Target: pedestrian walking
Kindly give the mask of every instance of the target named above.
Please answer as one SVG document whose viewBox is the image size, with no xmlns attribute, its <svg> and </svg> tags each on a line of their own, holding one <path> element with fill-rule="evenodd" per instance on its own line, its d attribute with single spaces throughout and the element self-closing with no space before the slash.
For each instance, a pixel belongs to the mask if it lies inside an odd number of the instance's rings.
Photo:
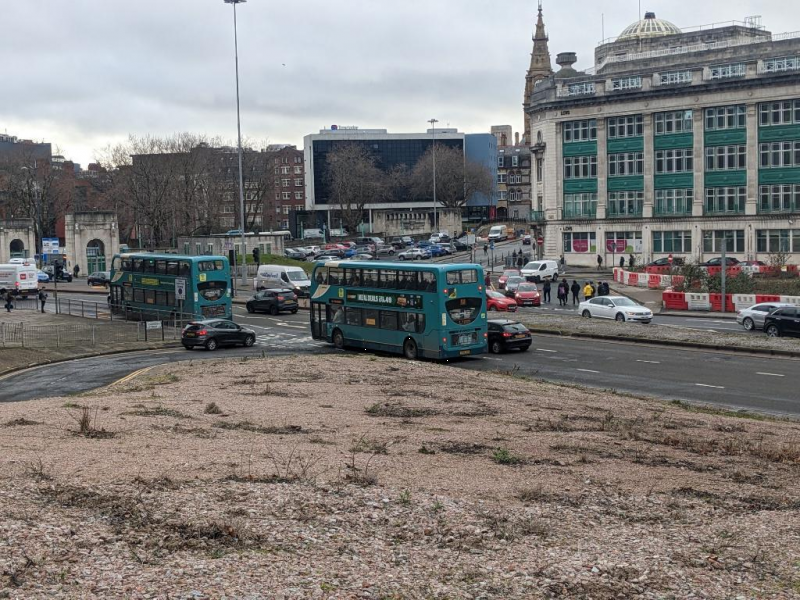
<svg viewBox="0 0 800 600">
<path fill-rule="evenodd" d="M 598 254 L 597 257 L 597 267 L 598 271 L 602 269 L 602 266 L 603 260 L 602 256 Z"/>
<path fill-rule="evenodd" d="M 608 282 L 602 282 L 602 295 L 606 296 L 610 295 L 610 288 Z"/>
<path fill-rule="evenodd" d="M 551 302 L 551 285 L 550 280 L 545 280 L 543 286 L 544 298 L 544 302 L 549 303 Z"/>
<path fill-rule="evenodd" d="M 512 255 L 513 261 L 512 265 L 513 264 L 516 264 L 517 260 L 517 252 L 515 248 Z"/>
<path fill-rule="evenodd" d="M 580 291 L 581 290 L 580 286 L 576 280 L 574 279 L 570 289 L 572 294 L 573 305 L 577 305 L 578 303 Z"/>
<path fill-rule="evenodd" d="M 603 291 L 604 287 L 603 281 L 599 281 L 597 286 L 596 295 L 599 297 L 604 295 Z"/>
<path fill-rule="evenodd" d="M 490 273 L 486 272 L 484 280 L 485 287 L 488 289 L 492 286 Z"/>
<path fill-rule="evenodd" d="M 635 259 L 633 254 L 630 254 L 628 262 L 628 265 L 630 269 L 633 269 L 635 263 Z"/>
<path fill-rule="evenodd" d="M 41 305 L 41 313 L 45 313 L 45 306 L 48 295 L 46 292 L 44 287 L 42 287 L 39 291 L 38 295 L 38 299 Z"/>
<path fill-rule="evenodd" d="M 568 293 L 568 284 L 564 278 L 558 285 L 558 294 L 559 306 L 566 306 Z"/>
<path fill-rule="evenodd" d="M 622 268 L 624 269 L 625 264 L 625 260 L 624 256 L 621 256 L 620 259 L 619 264 L 620 268 Z"/>
<path fill-rule="evenodd" d="M 594 289 L 592 285 L 587 281 L 584 286 L 583 288 L 583 292 L 585 300 L 590 300 L 594 295 Z"/>
<path fill-rule="evenodd" d="M 564 272 L 565 270 L 565 259 L 564 255 L 562 255 L 560 261 L 560 268 L 561 272 Z"/>
<path fill-rule="evenodd" d="M 5 305 L 6 311 L 10 313 L 13 307 L 13 297 L 10 291 L 6 291 L 5 295 L 4 296 L 5 301 Z"/>
<path fill-rule="evenodd" d="M 73 272 L 74 278 L 77 278 L 79 274 L 80 270 L 80 268 L 78 264 L 76 264 L 73 269 Z"/>
<path fill-rule="evenodd" d="M 488 244 L 484 244 L 483 249 L 485 258 L 488 254 Z"/>
<path fill-rule="evenodd" d="M 525 263 L 525 261 L 524 257 L 521 251 L 517 258 L 517 267 L 521 270 Z"/>
</svg>

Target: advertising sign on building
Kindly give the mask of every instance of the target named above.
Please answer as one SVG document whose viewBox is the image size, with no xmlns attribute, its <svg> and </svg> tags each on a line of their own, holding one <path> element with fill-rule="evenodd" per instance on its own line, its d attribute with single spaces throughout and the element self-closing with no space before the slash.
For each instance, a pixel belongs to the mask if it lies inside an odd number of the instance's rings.
<svg viewBox="0 0 800 600">
<path fill-rule="evenodd" d="M 47 255 L 48 254 L 60 254 L 59 238 L 42 238 L 42 253 Z"/>
</svg>

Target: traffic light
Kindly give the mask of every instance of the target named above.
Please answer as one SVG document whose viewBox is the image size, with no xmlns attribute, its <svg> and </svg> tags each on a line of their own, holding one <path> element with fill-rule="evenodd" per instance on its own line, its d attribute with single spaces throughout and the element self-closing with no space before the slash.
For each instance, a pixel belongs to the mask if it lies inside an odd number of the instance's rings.
<svg viewBox="0 0 800 600">
<path fill-rule="evenodd" d="M 260 265 L 260 248 L 258 247 L 254 247 L 252 251 L 254 261 L 258 264 Z"/>
</svg>

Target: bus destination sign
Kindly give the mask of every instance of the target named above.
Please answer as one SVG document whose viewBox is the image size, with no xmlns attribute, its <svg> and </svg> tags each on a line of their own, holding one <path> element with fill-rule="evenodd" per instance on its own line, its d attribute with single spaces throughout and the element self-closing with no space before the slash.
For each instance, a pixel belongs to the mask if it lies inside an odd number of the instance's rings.
<svg viewBox="0 0 800 600">
<path fill-rule="evenodd" d="M 422 296 L 414 294 L 401 294 L 381 292 L 375 292 L 352 290 L 347 290 L 345 299 L 349 302 L 353 302 L 391 307 L 412 308 L 418 309 L 423 307 L 423 300 Z"/>
</svg>

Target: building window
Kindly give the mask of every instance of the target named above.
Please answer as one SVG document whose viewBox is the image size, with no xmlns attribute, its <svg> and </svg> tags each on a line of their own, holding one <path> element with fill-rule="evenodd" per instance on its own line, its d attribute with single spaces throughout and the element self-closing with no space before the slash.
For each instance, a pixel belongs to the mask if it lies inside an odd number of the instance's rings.
<svg viewBox="0 0 800 600">
<path fill-rule="evenodd" d="M 517 155 L 511 157 L 511 166 L 514 167 L 518 167 L 519 165 L 519 156 L 515 156 Z"/>
<path fill-rule="evenodd" d="M 746 127 L 746 105 L 738 105 L 732 106 L 708 108 L 705 111 L 705 129 L 708 131 L 712 130 L 741 129 Z"/>
<path fill-rule="evenodd" d="M 511 184 L 521 184 L 522 182 L 522 175 L 520 174 L 512 174 L 508 175 L 508 183 Z"/>
<path fill-rule="evenodd" d="M 498 156 L 498 167 L 502 168 L 503 166 L 504 168 L 504 156 Z"/>
<path fill-rule="evenodd" d="M 513 202 L 518 202 L 523 200 L 523 194 L 521 191 L 515 190 L 516 191 L 511 191 L 509 195 L 509 200 Z"/>
<path fill-rule="evenodd" d="M 785 141 L 759 144 L 760 166 L 761 169 L 788 167 L 800 166 L 800 141 Z"/>
<path fill-rule="evenodd" d="M 677 173 L 693 172 L 693 149 L 676 149 L 674 150 L 660 150 L 655 152 L 655 174 Z"/>
<path fill-rule="evenodd" d="M 654 211 L 656 216 L 683 216 L 692 214 L 693 194 L 693 189 L 659 189 L 655 191 L 655 202 Z"/>
<path fill-rule="evenodd" d="M 693 128 L 693 114 L 692 110 L 684 110 L 680 111 L 673 111 L 654 114 L 655 130 L 655 135 L 670 135 L 691 132 Z"/>
<path fill-rule="evenodd" d="M 744 77 L 746 73 L 746 67 L 744 63 L 735 64 L 712 66 L 710 70 L 712 80 L 741 77 Z"/>
<path fill-rule="evenodd" d="M 783 213 L 800 211 L 800 184 L 792 185 L 770 185 L 760 186 L 759 191 L 758 213 Z"/>
<path fill-rule="evenodd" d="M 643 203 L 644 193 L 641 191 L 626 191 L 622 192 L 610 192 L 608 196 L 607 215 L 612 217 L 641 216 L 643 211 Z"/>
<path fill-rule="evenodd" d="M 636 241 L 642 242 L 642 232 L 623 231 L 615 232 L 612 231 L 605 234 L 606 245 L 605 250 L 612 253 L 635 252 L 636 245 Z"/>
<path fill-rule="evenodd" d="M 294 173 L 297 174 L 302 174 L 302 167 L 300 166 L 295 166 L 294 169 Z"/>
<path fill-rule="evenodd" d="M 740 253 L 744 252 L 744 230 L 715 230 L 711 231 L 703 231 L 703 252 L 717 253 L 721 253 L 724 245 L 726 252 L 731 252 Z"/>
<path fill-rule="evenodd" d="M 592 253 L 596 252 L 596 234 L 593 232 L 564 232 L 563 237 L 564 253 Z"/>
<path fill-rule="evenodd" d="M 281 182 L 281 186 L 284 187 L 289 187 L 290 185 L 290 179 L 282 179 Z"/>
<path fill-rule="evenodd" d="M 597 206 L 597 193 L 586 193 L 584 194 L 568 194 L 564 196 L 564 206 L 563 208 L 564 218 L 595 218 Z"/>
<path fill-rule="evenodd" d="M 673 85 L 687 83 L 691 83 L 692 79 L 692 72 L 688 70 L 686 71 L 673 71 L 662 73 L 660 75 L 660 85 Z"/>
<path fill-rule="evenodd" d="M 290 172 L 290 167 L 286 166 L 284 166 L 280 168 L 280 173 L 286 175 L 288 175 Z"/>
<path fill-rule="evenodd" d="M 597 139 L 596 119 L 587 119 L 587 120 L 563 122 L 563 140 L 565 143 L 574 142 L 593 141 Z"/>
<path fill-rule="evenodd" d="M 284 215 L 288 215 L 290 212 L 292 208 L 290 205 L 285 205 L 282 207 L 283 213 Z"/>
<path fill-rule="evenodd" d="M 641 76 L 631 76 L 627 77 L 612 79 L 612 90 L 617 91 L 633 89 L 638 89 L 642 87 L 642 80 Z"/>
<path fill-rule="evenodd" d="M 746 187 L 721 187 L 717 188 L 706 188 L 706 195 L 705 214 L 717 214 L 732 213 L 739 214 L 744 213 L 745 209 L 746 195 Z"/>
<path fill-rule="evenodd" d="M 536 177 L 538 182 L 541 182 L 543 178 L 543 159 L 539 158 L 536 162 Z"/>
<path fill-rule="evenodd" d="M 581 82 L 583 83 L 570 84 L 567 88 L 567 96 L 588 95 L 592 95 L 596 93 L 596 90 L 594 82 Z"/>
<path fill-rule="evenodd" d="M 800 252 L 800 230 L 797 229 L 793 230 L 782 229 L 780 230 L 757 230 L 756 235 L 756 247 L 758 253 Z"/>
<path fill-rule="evenodd" d="M 579 156 L 577 157 L 564 157 L 564 179 L 572 179 L 597 178 L 597 156 Z"/>
<path fill-rule="evenodd" d="M 653 232 L 652 236 L 654 253 L 668 253 L 687 254 L 691 253 L 691 231 L 663 231 L 659 232 Z"/>
<path fill-rule="evenodd" d="M 295 192 L 295 200 L 303 200 L 303 192 Z"/>
<path fill-rule="evenodd" d="M 746 168 L 746 145 L 733 145 L 729 146 L 706 147 L 706 171 L 741 170 Z"/>
<path fill-rule="evenodd" d="M 498 198 L 500 201 L 504 201 L 507 200 L 507 191 L 499 191 L 498 194 Z"/>
<path fill-rule="evenodd" d="M 786 125 L 800 123 L 800 100 L 791 100 L 769 103 L 763 103 L 759 105 L 759 126 Z"/>
<path fill-rule="evenodd" d="M 800 57 L 784 57 L 778 58 L 765 59 L 763 63 L 763 73 L 774 73 L 792 71 L 800 69 Z"/>
<path fill-rule="evenodd" d="M 636 137 L 643 137 L 643 119 L 642 115 L 631 115 L 633 116 L 614 117 L 608 118 L 607 125 L 608 139 L 614 139 Z"/>
<path fill-rule="evenodd" d="M 507 181 L 507 175 L 504 173 L 498 173 L 497 178 L 497 183 L 500 184 L 505 184 Z"/>
<path fill-rule="evenodd" d="M 298 155 L 294 157 L 294 162 L 297 164 L 301 164 L 303 160 L 303 157 Z"/>
<path fill-rule="evenodd" d="M 610 177 L 619 176 L 629 176 L 642 175 L 644 162 L 643 153 L 621 153 L 608 155 L 608 161 L 609 169 L 608 174 Z"/>
<path fill-rule="evenodd" d="M 291 192 L 282 192 L 282 194 L 281 195 L 283 200 L 290 200 L 291 198 Z"/>
<path fill-rule="evenodd" d="M 303 186 L 303 179 L 301 178 L 298 178 L 294 179 L 294 184 L 296 187 L 300 187 Z"/>
</svg>

